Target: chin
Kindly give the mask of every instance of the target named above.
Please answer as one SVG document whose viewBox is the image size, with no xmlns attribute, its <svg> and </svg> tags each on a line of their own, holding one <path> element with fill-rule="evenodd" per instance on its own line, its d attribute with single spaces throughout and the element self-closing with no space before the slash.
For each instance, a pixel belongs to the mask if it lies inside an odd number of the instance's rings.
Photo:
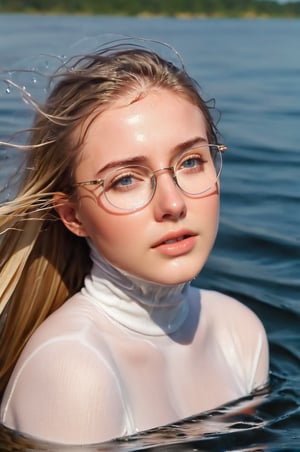
<svg viewBox="0 0 300 452">
<path fill-rule="evenodd" d="M 183 268 L 179 265 L 176 269 L 172 269 L 165 273 L 161 272 L 158 278 L 152 278 L 152 281 L 162 285 L 175 285 L 189 282 L 193 280 L 199 273 L 203 267 L 198 265 L 194 268 L 188 267 Z"/>
</svg>

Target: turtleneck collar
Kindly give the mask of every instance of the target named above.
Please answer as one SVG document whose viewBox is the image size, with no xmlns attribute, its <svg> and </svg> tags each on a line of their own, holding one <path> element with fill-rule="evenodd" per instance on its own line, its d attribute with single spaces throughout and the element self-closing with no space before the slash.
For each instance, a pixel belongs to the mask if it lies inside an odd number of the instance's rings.
<svg viewBox="0 0 300 452">
<path fill-rule="evenodd" d="M 125 272 L 112 265 L 101 256 L 89 241 L 91 252 L 90 256 L 93 263 L 91 273 L 86 277 L 81 293 L 100 309 L 113 321 L 132 331 L 142 334 L 151 336 L 170 335 L 179 329 L 187 317 L 189 309 L 188 295 L 190 285 L 186 283 L 175 285 L 162 285 L 140 279 Z"/>
</svg>

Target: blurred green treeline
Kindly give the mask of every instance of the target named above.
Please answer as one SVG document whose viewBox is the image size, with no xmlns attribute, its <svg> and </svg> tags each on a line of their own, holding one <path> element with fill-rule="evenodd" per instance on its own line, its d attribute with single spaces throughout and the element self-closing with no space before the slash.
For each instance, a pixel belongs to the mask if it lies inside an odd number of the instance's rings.
<svg viewBox="0 0 300 452">
<path fill-rule="evenodd" d="M 300 1 L 292 1 L 285 3 L 279 3 L 273 0 L 145 0 L 46 0 L 0 0 L 0 12 L 38 13 L 69 14 L 130 15 L 128 16 L 142 15 L 187 16 L 231 17 L 300 17 Z"/>
</svg>

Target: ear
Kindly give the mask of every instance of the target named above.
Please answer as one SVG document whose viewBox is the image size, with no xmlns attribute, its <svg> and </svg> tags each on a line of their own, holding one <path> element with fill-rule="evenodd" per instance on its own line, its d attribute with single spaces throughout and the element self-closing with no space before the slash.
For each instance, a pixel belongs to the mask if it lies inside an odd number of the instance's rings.
<svg viewBox="0 0 300 452">
<path fill-rule="evenodd" d="M 78 236 L 85 237 L 88 235 L 87 234 L 84 227 L 79 219 L 77 211 L 77 206 L 75 202 L 70 200 L 66 194 L 62 193 L 57 193 L 53 195 L 53 206 L 60 218 L 63 223 L 66 227 L 68 229 L 73 233 Z"/>
</svg>

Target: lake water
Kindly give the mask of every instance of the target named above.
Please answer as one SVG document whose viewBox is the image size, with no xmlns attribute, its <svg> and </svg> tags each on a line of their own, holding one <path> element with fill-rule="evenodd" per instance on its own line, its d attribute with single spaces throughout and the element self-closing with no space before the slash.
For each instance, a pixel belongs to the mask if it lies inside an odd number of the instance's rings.
<svg viewBox="0 0 300 452">
<path fill-rule="evenodd" d="M 66 55 L 94 48 L 103 33 L 117 33 L 141 36 L 168 42 L 182 54 L 188 69 L 200 84 L 206 98 L 215 97 L 217 107 L 221 113 L 219 127 L 228 146 L 222 177 L 222 203 L 219 235 L 213 252 L 205 269 L 194 284 L 232 294 L 249 306 L 259 315 L 266 327 L 270 343 L 271 361 L 271 376 L 270 393 L 262 396 L 255 415 L 228 416 L 225 422 L 219 410 L 193 418 L 187 421 L 136 436 L 127 441 L 117 441 L 88 448 L 80 448 L 81 451 L 153 450 L 158 451 L 300 451 L 300 104 L 300 20 L 261 20 L 136 18 L 0 15 L 0 68 L 51 66 L 52 59 L 44 54 Z M 4 83 L 0 84 L 0 141 L 12 131 L 23 128 L 30 119 L 29 111 L 14 92 Z M 77 450 L 41 444 L 1 427 L 0 432 L 0 450 Z M 6 150 L 1 150 L 0 178 L 3 186 L 8 176 L 16 166 L 15 157 Z M 24 76 L 24 83 L 28 90 L 42 90 L 42 83 Z"/>
</svg>

